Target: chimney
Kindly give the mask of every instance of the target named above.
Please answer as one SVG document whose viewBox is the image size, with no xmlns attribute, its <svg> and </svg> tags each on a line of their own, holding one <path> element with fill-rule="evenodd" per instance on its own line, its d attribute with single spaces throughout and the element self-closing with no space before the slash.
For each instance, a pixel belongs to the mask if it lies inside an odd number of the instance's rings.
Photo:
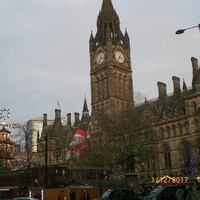
<svg viewBox="0 0 200 200">
<path fill-rule="evenodd" d="M 159 104 L 162 104 L 164 99 L 167 95 L 166 86 L 166 84 L 161 82 L 157 82 L 158 90 L 159 94 L 158 98 L 159 102 Z"/>
<path fill-rule="evenodd" d="M 173 80 L 174 92 L 173 93 L 176 98 L 178 98 L 180 91 L 181 93 L 180 84 L 180 78 L 175 76 L 173 76 L 172 79 Z"/>
<path fill-rule="evenodd" d="M 57 137 L 59 137 L 59 135 L 61 131 L 63 128 L 63 126 L 61 122 L 61 110 L 59 109 L 55 109 L 55 116 L 54 123 L 52 129 L 52 136 Z"/>
<path fill-rule="evenodd" d="M 198 59 L 197 59 L 193 57 L 191 57 L 192 66 L 193 70 L 193 77 L 196 77 L 198 73 Z"/>
<path fill-rule="evenodd" d="M 44 113 L 43 116 L 43 128 L 47 126 L 47 114 Z"/>
<path fill-rule="evenodd" d="M 71 123 L 71 113 L 68 113 L 67 116 L 67 125 L 69 125 L 70 127 Z"/>
<path fill-rule="evenodd" d="M 80 123 L 79 117 L 79 113 L 75 112 L 74 114 L 74 118 L 75 120 L 74 125 L 77 126 L 78 124 L 79 123 Z"/>
<path fill-rule="evenodd" d="M 61 118 L 61 110 L 57 109 L 55 109 L 55 119 Z"/>
</svg>

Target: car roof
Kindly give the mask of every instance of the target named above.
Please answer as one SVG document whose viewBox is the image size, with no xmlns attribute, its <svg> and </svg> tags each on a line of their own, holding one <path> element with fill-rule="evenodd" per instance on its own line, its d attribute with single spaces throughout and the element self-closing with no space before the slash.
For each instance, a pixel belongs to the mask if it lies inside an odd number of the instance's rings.
<svg viewBox="0 0 200 200">
<path fill-rule="evenodd" d="M 129 188 L 118 188 L 116 189 L 109 189 L 112 191 L 125 190 L 133 190 Z"/>
</svg>

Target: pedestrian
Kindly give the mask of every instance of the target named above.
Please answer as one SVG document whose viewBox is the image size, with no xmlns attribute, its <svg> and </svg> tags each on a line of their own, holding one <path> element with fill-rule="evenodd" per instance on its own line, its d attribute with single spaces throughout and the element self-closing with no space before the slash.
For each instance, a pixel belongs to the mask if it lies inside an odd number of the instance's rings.
<svg viewBox="0 0 200 200">
<path fill-rule="evenodd" d="M 76 199 L 76 195 L 75 191 L 72 191 L 70 194 L 70 200 L 75 200 Z"/>
<path fill-rule="evenodd" d="M 90 196 L 88 192 L 85 190 L 84 191 L 82 200 L 90 200 Z"/>
<path fill-rule="evenodd" d="M 61 192 L 58 196 L 58 200 L 64 200 L 64 196 L 63 191 L 62 189 Z"/>
</svg>

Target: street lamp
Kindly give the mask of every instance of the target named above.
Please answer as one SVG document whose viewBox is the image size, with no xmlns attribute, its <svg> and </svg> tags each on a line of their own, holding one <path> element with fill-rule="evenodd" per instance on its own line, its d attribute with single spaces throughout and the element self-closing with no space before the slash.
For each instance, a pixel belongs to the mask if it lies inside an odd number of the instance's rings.
<svg viewBox="0 0 200 200">
<path fill-rule="evenodd" d="M 183 29 L 180 29 L 176 31 L 176 34 L 181 34 L 185 32 L 186 30 L 196 28 L 198 27 L 200 32 L 200 24 L 196 25 L 198 26 L 195 26 Z"/>
</svg>

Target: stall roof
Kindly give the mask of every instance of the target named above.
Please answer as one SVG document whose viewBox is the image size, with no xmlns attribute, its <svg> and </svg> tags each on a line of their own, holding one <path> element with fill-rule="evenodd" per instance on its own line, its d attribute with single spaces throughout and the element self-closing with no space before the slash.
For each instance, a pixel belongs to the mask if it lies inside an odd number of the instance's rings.
<svg viewBox="0 0 200 200">
<path fill-rule="evenodd" d="M 70 184 L 71 185 L 77 185 L 92 186 L 98 186 L 100 185 L 105 186 L 109 186 L 113 185 L 118 186 L 123 186 L 124 184 L 124 182 L 119 180 L 94 180 L 92 179 L 84 180 L 75 179 L 71 181 Z"/>
</svg>

